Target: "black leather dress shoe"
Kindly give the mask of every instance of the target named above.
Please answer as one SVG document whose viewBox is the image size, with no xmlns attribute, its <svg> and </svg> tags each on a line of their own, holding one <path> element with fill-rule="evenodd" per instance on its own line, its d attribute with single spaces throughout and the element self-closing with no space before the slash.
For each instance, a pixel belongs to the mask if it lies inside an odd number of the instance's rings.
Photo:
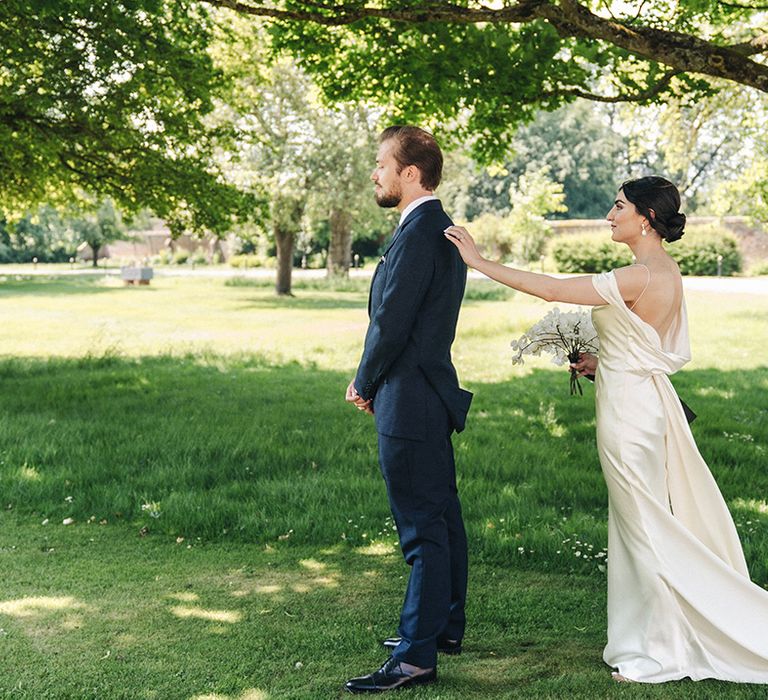
<svg viewBox="0 0 768 700">
<path fill-rule="evenodd" d="M 449 655 L 459 655 L 462 651 L 462 647 L 461 640 L 457 641 L 442 639 L 437 639 L 437 651 Z M 401 637 L 391 637 L 384 640 L 382 643 L 385 648 L 393 649 L 399 645 L 401 641 Z"/>
<path fill-rule="evenodd" d="M 438 675 L 435 668 L 429 672 L 418 675 L 408 675 L 402 669 L 398 660 L 390 657 L 380 669 L 369 675 L 351 679 L 345 685 L 346 690 L 353 693 L 371 693 L 399 689 L 415 685 L 422 685 L 435 681 Z"/>
</svg>

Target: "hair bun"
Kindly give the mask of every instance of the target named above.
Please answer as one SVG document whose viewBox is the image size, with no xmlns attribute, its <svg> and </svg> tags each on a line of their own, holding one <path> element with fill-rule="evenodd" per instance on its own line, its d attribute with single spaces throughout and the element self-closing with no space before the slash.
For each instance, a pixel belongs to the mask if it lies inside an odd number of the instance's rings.
<svg viewBox="0 0 768 700">
<path fill-rule="evenodd" d="M 677 213 L 669 217 L 666 223 L 666 231 L 663 237 L 668 242 L 673 242 L 680 239 L 684 234 L 684 229 L 686 222 L 686 216 L 682 213 Z"/>
<path fill-rule="evenodd" d="M 658 176 L 647 176 L 625 181 L 620 188 L 629 202 L 633 204 L 637 213 L 646 218 L 655 232 L 663 239 L 668 242 L 676 241 L 683 235 L 683 231 L 686 221 L 685 215 L 679 212 L 681 201 L 679 192 L 675 185 L 668 180 Z"/>
</svg>

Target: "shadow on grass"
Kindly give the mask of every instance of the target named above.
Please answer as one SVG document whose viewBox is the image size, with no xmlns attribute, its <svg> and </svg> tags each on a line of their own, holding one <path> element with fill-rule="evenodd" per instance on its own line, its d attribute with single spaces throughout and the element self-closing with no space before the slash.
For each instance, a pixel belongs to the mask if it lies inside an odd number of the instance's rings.
<svg viewBox="0 0 768 700">
<path fill-rule="evenodd" d="M 17 296 L 45 297 L 53 294 L 61 296 L 70 295 L 95 294 L 120 291 L 128 288 L 123 286 L 103 284 L 106 278 L 113 281 L 119 279 L 113 276 L 95 274 L 89 275 L 82 275 L 61 277 L 57 276 L 46 277 L 15 275 L 9 275 L 0 281 L 0 297 Z M 150 286 L 139 286 L 143 293 L 154 291 Z M 0 279 L 3 273 L 0 269 Z"/>
<path fill-rule="evenodd" d="M 374 670 L 386 657 L 380 639 L 395 633 L 407 568 L 394 552 L 373 557 L 359 548 L 298 546 L 284 541 L 267 548 L 253 544 L 174 542 L 151 536 L 140 538 L 126 528 L 88 526 L 57 529 L 15 524 L 11 513 L 0 515 L 0 552 L 13 551 L 14 565 L 4 570 L 4 592 L 0 604 L 5 669 L 0 684 L 0 693 L 23 698 L 242 698 L 311 700 L 344 697 L 343 684 L 347 678 Z M 438 684 L 409 692 L 403 697 L 457 700 L 490 698 L 701 697 L 749 698 L 749 688 L 714 682 L 668 684 L 664 687 L 622 688 L 614 686 L 600 657 L 605 640 L 605 581 L 572 574 L 530 572 L 480 561 L 473 555 L 468 603 L 469 625 L 461 657 L 440 657 Z"/>
<path fill-rule="evenodd" d="M 392 538 L 392 525 L 377 461 L 373 421 L 351 409 L 343 400 L 348 375 L 294 364 L 275 366 L 257 357 L 224 358 L 216 356 L 156 357 L 133 360 L 113 357 L 72 360 L 17 359 L 0 362 L 0 487 L 4 505 L 23 517 L 54 522 L 126 522 L 157 535 L 213 540 L 356 547 Z M 590 386 L 583 397 L 569 397 L 567 375 L 561 371 L 538 370 L 509 382 L 471 385 L 475 398 L 466 431 L 454 439 L 465 515 L 473 550 L 489 561 L 515 561 L 515 567 L 539 571 L 578 572 L 599 577 L 606 537 L 606 494 L 594 443 L 594 405 Z M 741 372 L 691 371 L 674 378 L 682 394 L 700 416 L 692 428 L 701 449 L 733 510 L 755 578 L 768 581 L 768 503 L 768 474 L 764 468 L 768 435 L 764 397 L 768 384 L 768 369 Z"/>
<path fill-rule="evenodd" d="M 293 285 L 294 296 L 290 297 L 267 296 L 269 289 L 274 288 L 274 283 L 263 279 L 234 278 L 225 282 L 225 286 L 258 288 L 265 290 L 265 296 L 252 300 L 252 306 L 267 308 L 316 308 L 320 309 L 339 308 L 358 308 L 367 306 L 368 291 L 370 286 L 370 279 L 360 278 L 334 280 L 322 279 L 300 280 Z M 493 301 L 505 301 L 514 297 L 515 291 L 485 280 L 468 280 L 464 301 L 470 303 Z M 356 298 L 341 298 L 337 295 L 341 292 L 358 294 Z"/>
<path fill-rule="evenodd" d="M 407 568 L 394 552 L 374 557 L 357 549 L 298 547 L 282 542 L 269 549 L 246 544 L 208 545 L 164 542 L 154 537 L 138 538 L 127 530 L 90 525 L 87 534 L 77 527 L 56 530 L 14 525 L 11 514 L 1 516 L 0 548 L 13 543 L 15 565 L 4 579 L 4 593 L 0 605 L 6 666 L 0 689 L 21 688 L 20 697 L 144 697 L 185 698 L 210 695 L 241 698 L 246 689 L 260 689 L 266 698 L 341 698 L 343 682 L 350 676 L 370 671 L 386 657 L 379 641 L 394 632 Z M 502 572 L 481 564 L 472 572 L 471 616 L 475 622 L 463 657 L 442 662 L 441 698 L 480 698 L 512 682 L 522 686 L 575 664 L 594 665 L 601 645 L 603 596 L 597 583 L 581 577 Z M 591 618 L 590 628 L 574 631 L 574 625 Z M 46 673 L 38 673 L 44 658 Z M 33 581 L 25 572 L 36 571 Z"/>
<path fill-rule="evenodd" d="M 262 297 L 256 297 L 249 299 L 247 303 L 239 305 L 239 310 L 245 311 L 252 309 L 278 309 L 282 310 L 299 309 L 304 310 L 308 309 L 315 310 L 342 309 L 367 309 L 367 297 L 361 295 L 357 298 L 348 298 L 349 294 L 343 298 L 333 295 L 324 296 L 320 293 L 311 291 L 296 291 L 293 296 L 280 296 L 267 293 Z"/>
</svg>

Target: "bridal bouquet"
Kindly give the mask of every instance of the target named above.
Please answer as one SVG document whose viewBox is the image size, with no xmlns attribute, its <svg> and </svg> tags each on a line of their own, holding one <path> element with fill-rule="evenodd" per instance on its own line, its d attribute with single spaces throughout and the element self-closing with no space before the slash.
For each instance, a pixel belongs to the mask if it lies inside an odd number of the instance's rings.
<svg viewBox="0 0 768 700">
<path fill-rule="evenodd" d="M 523 355 L 541 355 L 542 351 L 553 354 L 552 362 L 558 365 L 577 362 L 581 353 L 596 353 L 600 346 L 590 313 L 582 310 L 563 313 L 555 307 L 518 339 L 511 342 L 511 347 L 516 353 L 512 360 L 514 364 L 523 364 Z M 576 393 L 583 394 L 577 372 L 571 369 L 570 390 L 571 395 Z"/>
</svg>

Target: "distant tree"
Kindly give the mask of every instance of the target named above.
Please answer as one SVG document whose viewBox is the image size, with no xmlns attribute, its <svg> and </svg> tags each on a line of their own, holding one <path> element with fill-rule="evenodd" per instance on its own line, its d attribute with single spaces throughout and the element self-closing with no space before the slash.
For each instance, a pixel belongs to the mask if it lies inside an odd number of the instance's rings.
<svg viewBox="0 0 768 700">
<path fill-rule="evenodd" d="M 41 262 L 56 262 L 65 261 L 75 254 L 78 242 L 72 230 L 56 209 L 43 204 L 34 211 L 12 221 L 0 217 L 0 262 L 29 262 L 36 258 Z"/>
<path fill-rule="evenodd" d="M 722 216 L 727 215 L 745 215 L 768 226 L 768 149 L 763 149 L 761 154 L 755 158 L 750 168 L 744 171 L 734 180 L 720 183 L 714 188 L 712 198 L 712 213 Z"/>
<path fill-rule="evenodd" d="M 291 272 L 298 240 L 307 244 L 312 237 L 308 227 L 327 221 L 329 231 L 327 265 L 329 276 L 346 275 L 349 268 L 354 225 L 362 219 L 367 221 L 381 216 L 374 204 L 369 177 L 376 149 L 375 119 L 364 106 L 344 104 L 331 106 L 322 102 L 317 87 L 310 77 L 287 55 L 268 63 L 265 49 L 269 38 L 235 16 L 229 24 L 230 32 L 219 45 L 218 61 L 232 77 L 235 88 L 221 107 L 219 118 L 233 121 L 239 133 L 242 162 L 229 166 L 230 176 L 244 188 L 263 192 L 269 203 L 269 226 L 278 255 L 276 290 L 278 294 L 291 294 Z"/>
<path fill-rule="evenodd" d="M 87 243 L 93 254 L 93 259 L 92 263 L 94 267 L 98 266 L 98 258 L 100 250 L 109 243 L 126 238 L 126 229 L 119 211 L 115 208 L 114 202 L 108 198 L 94 204 L 91 209 L 83 209 L 76 215 L 71 218 L 70 225 L 73 230 L 81 241 Z"/>
<path fill-rule="evenodd" d="M 485 247 L 491 255 L 498 259 L 511 258 L 519 262 L 528 263 L 538 260 L 544 252 L 546 244 L 552 233 L 551 225 L 545 220 L 545 216 L 565 211 L 563 186 L 551 179 L 546 168 L 538 170 L 532 169 L 521 175 L 510 187 L 509 197 L 510 207 L 504 215 L 485 213 L 474 220 L 471 225 L 479 244 Z"/>
<path fill-rule="evenodd" d="M 723 85 L 718 93 L 694 103 L 673 99 L 667 103 L 642 108 L 623 106 L 618 111 L 618 126 L 627 136 L 626 171 L 634 175 L 660 173 L 675 182 L 683 195 L 684 205 L 689 212 L 713 213 L 713 195 L 716 190 L 723 192 L 727 182 L 743 181 L 759 171 L 760 154 L 766 152 L 768 124 L 768 102 L 758 91 Z M 768 183 L 764 182 L 763 196 L 768 195 Z"/>
<path fill-rule="evenodd" d="M 377 134 L 376 121 L 370 110 L 361 105 L 344 104 L 334 108 L 318 106 L 313 119 L 317 146 L 311 159 L 312 178 L 310 187 L 312 204 L 311 208 L 317 218 L 327 218 L 329 226 L 327 270 L 329 277 L 347 277 L 351 260 L 354 227 L 374 222 L 386 228 L 382 212 L 375 203 L 370 175 L 373 169 L 377 147 Z"/>
<path fill-rule="evenodd" d="M 263 192 L 269 204 L 267 211 L 268 225 L 264 227 L 271 232 L 277 251 L 276 294 L 291 295 L 292 269 L 297 237 L 302 229 L 312 173 L 310 163 L 315 144 L 310 104 L 311 83 L 297 70 L 290 60 L 284 59 L 269 67 L 260 62 L 261 70 L 251 72 L 244 68 L 238 77 L 239 91 L 224 107 L 240 131 L 240 148 L 243 154 L 242 163 L 233 167 L 233 175 L 247 189 Z M 240 49 L 253 60 L 259 56 L 258 50 L 241 37 Z"/>
<path fill-rule="evenodd" d="M 580 100 L 553 112 L 540 112 L 534 121 L 520 128 L 510 143 L 510 152 L 503 164 L 484 167 L 465 157 L 464 169 L 467 174 L 464 181 L 463 214 L 469 221 L 485 213 L 505 214 L 511 206 L 510 193 L 522 175 L 528 172 L 546 170 L 549 178 L 562 184 L 565 209 L 549 211 L 548 215 L 556 218 L 567 210 L 570 218 L 598 218 L 604 216 L 614 195 L 616 187 L 626 173 L 625 161 L 626 141 L 612 128 L 610 111 L 604 106 Z"/>
</svg>

